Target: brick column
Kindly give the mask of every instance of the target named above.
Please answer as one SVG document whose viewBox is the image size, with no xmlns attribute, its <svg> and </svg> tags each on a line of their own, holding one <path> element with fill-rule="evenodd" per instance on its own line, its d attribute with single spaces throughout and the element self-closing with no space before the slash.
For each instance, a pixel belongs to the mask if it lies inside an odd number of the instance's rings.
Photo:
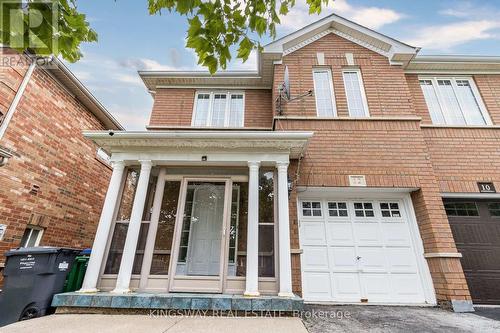
<svg viewBox="0 0 500 333">
<path fill-rule="evenodd" d="M 436 294 L 438 304 L 442 307 L 451 309 L 458 312 L 467 312 L 473 310 L 471 298 L 451 229 L 444 208 L 442 200 L 438 190 L 433 190 L 423 186 L 422 188 L 411 195 L 420 232 L 429 268 L 432 278 Z M 421 183 L 425 186 L 425 181 Z"/>
</svg>

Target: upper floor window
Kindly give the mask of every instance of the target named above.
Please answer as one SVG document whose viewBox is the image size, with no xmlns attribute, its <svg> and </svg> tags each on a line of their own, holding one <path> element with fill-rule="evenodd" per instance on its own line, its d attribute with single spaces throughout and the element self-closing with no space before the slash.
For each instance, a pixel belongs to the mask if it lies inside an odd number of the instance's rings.
<svg viewBox="0 0 500 333">
<path fill-rule="evenodd" d="M 336 116 L 336 109 L 334 93 L 333 85 L 332 80 L 332 75 L 330 69 L 324 68 L 313 68 L 314 93 L 316 102 L 317 115 L 320 117 L 332 117 Z"/>
<path fill-rule="evenodd" d="M 343 75 L 344 83 L 348 106 L 349 114 L 352 117 L 365 117 L 369 116 L 368 107 L 367 101 L 363 85 L 361 74 L 360 70 L 344 70 Z"/>
<path fill-rule="evenodd" d="M 433 124 L 459 125 L 489 125 L 491 122 L 483 102 L 474 82 L 471 78 L 456 78 L 431 77 L 427 78 L 420 78 L 420 83 L 430 114 Z"/>
<path fill-rule="evenodd" d="M 192 126 L 203 127 L 243 127 L 244 123 L 244 94 L 241 92 L 223 92 L 214 91 L 210 92 L 197 92 L 195 98 Z"/>
</svg>

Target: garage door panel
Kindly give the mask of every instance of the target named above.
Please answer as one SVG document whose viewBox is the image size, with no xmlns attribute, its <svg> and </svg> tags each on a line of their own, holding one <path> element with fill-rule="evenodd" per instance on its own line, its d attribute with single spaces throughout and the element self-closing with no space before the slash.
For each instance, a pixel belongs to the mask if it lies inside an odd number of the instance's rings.
<svg viewBox="0 0 500 333">
<path fill-rule="evenodd" d="M 354 241 L 353 232 L 351 223 L 337 223 L 329 222 L 325 224 L 327 225 L 328 240 L 330 244 L 339 245 L 352 245 Z"/>
<path fill-rule="evenodd" d="M 500 253 L 500 249 L 484 247 L 480 248 L 476 247 L 465 247 L 465 248 L 462 254 L 462 262 L 464 267 L 464 271 L 472 271 L 476 272 L 483 271 L 496 271 L 500 279 L 500 267 L 498 263 L 499 261 L 497 257 L 498 253 Z"/>
<path fill-rule="evenodd" d="M 409 248 L 386 248 L 389 267 L 389 272 L 402 273 L 410 273 L 417 274 L 418 270 L 415 254 L 413 249 Z"/>
<path fill-rule="evenodd" d="M 361 272 L 387 272 L 387 267 L 384 249 L 380 247 L 358 247 L 359 264 Z"/>
<path fill-rule="evenodd" d="M 326 272 L 325 273 L 317 272 L 308 272 L 303 275 L 303 282 L 304 294 L 308 295 L 308 299 L 315 300 L 323 301 L 331 299 L 332 295 L 331 290 L 331 282 L 330 273 Z"/>
<path fill-rule="evenodd" d="M 382 245 L 383 240 L 378 223 L 368 222 L 354 222 L 354 228 L 355 240 L 357 244 L 370 245 Z"/>
<path fill-rule="evenodd" d="M 391 285 L 393 296 L 395 299 L 401 302 L 410 302 L 412 303 L 417 302 L 421 303 L 425 301 L 423 294 L 422 286 L 419 275 L 414 274 L 392 274 L 387 278 L 391 280 Z"/>
<path fill-rule="evenodd" d="M 326 245 L 326 242 L 324 222 L 315 222 L 309 221 L 301 223 L 301 236 L 300 234 L 302 244 L 307 245 Z"/>
<path fill-rule="evenodd" d="M 352 246 L 350 247 L 330 247 L 330 269 L 333 271 L 357 271 L 356 252 L 355 248 Z"/>
<path fill-rule="evenodd" d="M 386 302 L 391 300 L 391 290 L 390 281 L 386 275 L 387 274 L 361 274 L 361 281 L 365 289 L 366 297 L 369 302 Z"/>
<path fill-rule="evenodd" d="M 405 223 L 394 223 L 386 222 L 381 224 L 381 227 L 384 240 L 383 241 L 386 246 L 411 246 L 412 242 L 411 239 L 411 235 L 409 231 L 408 225 Z"/>
<path fill-rule="evenodd" d="M 303 249 L 303 264 L 305 269 L 320 270 L 324 270 L 329 271 L 328 252 L 328 248 L 320 246 L 305 246 Z"/>
<path fill-rule="evenodd" d="M 332 276 L 333 284 L 333 291 L 334 299 L 338 301 L 353 302 L 359 302 L 361 298 L 361 293 L 359 279 L 358 275 L 354 273 L 337 273 Z"/>
</svg>

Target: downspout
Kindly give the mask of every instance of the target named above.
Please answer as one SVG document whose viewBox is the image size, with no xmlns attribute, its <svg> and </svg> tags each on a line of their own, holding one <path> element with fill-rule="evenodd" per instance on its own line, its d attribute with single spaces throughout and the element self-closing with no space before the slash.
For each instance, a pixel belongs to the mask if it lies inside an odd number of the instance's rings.
<svg viewBox="0 0 500 333">
<path fill-rule="evenodd" d="M 5 133 L 9 123 L 12 118 L 15 111 L 20 101 L 28 83 L 36 66 L 36 59 L 32 58 L 32 61 L 29 67 L 24 76 L 23 80 L 20 85 L 12 102 L 4 118 L 2 123 L 0 125 L 0 140 Z"/>
</svg>

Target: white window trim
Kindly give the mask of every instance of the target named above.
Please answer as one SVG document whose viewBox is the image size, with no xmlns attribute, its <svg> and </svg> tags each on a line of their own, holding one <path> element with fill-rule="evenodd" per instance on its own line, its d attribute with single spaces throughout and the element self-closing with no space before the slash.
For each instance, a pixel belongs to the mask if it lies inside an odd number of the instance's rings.
<svg viewBox="0 0 500 333">
<path fill-rule="evenodd" d="M 358 77 L 359 88 L 361 93 L 363 106 L 364 106 L 365 114 L 364 116 L 351 116 L 350 113 L 347 92 L 345 92 L 347 102 L 348 110 L 350 117 L 357 118 L 370 117 L 370 113 L 369 111 L 367 99 L 364 87 L 364 84 L 362 76 L 361 71 L 360 69 L 344 69 L 342 72 L 343 79 L 344 85 L 344 91 L 346 86 L 345 78 L 344 74 L 347 73 L 356 73 Z"/>
<path fill-rule="evenodd" d="M 438 87 L 438 80 L 449 80 L 452 84 L 452 88 L 454 92 L 455 96 L 457 96 L 457 88 L 456 81 L 459 80 L 467 80 L 469 83 L 474 96 L 479 106 L 480 111 L 484 120 L 485 120 L 486 125 L 490 126 L 494 124 L 493 123 L 485 105 L 481 95 L 478 89 L 472 76 L 419 76 L 418 78 L 420 87 L 420 80 L 427 80 L 432 81 L 432 85 L 440 106 L 443 116 L 445 120 L 445 124 L 435 124 L 438 125 L 455 125 L 450 122 L 450 118 L 449 110 L 444 106 L 446 105 L 443 100 L 443 97 L 439 89 L 435 89 Z M 458 97 L 457 97 L 457 101 L 459 105 L 461 113 L 465 120 L 468 119 L 463 112 L 463 108 L 462 103 Z M 471 125 L 467 123 L 461 126 L 479 126 L 477 125 Z M 431 111 L 426 100 L 426 104 L 430 115 Z"/>
<path fill-rule="evenodd" d="M 226 94 L 226 104 L 224 118 L 224 127 L 229 127 L 230 115 L 231 95 L 243 95 L 243 110 L 241 119 L 241 123 L 237 127 L 244 127 L 245 113 L 245 95 L 244 91 L 240 91 L 214 90 L 197 90 L 195 94 L 195 99 L 193 107 L 191 126 L 194 127 L 198 100 L 198 96 L 201 94 L 210 94 L 209 103 L 209 108 L 205 125 L 202 127 L 214 127 L 211 123 L 212 114 L 214 99 L 215 94 Z"/>
<path fill-rule="evenodd" d="M 43 228 L 35 226 L 28 225 L 26 228 L 26 229 L 30 229 L 30 232 L 28 237 L 26 240 L 28 244 L 33 232 L 33 230 L 38 230 L 39 232 L 34 244 L 33 247 L 35 247 L 39 246 L 44 230 Z M 20 247 L 26 247 L 27 244 L 20 244 Z"/>
<path fill-rule="evenodd" d="M 316 109 L 317 117 L 324 118 L 332 117 L 337 117 L 337 109 L 336 102 L 335 93 L 333 85 L 333 79 L 332 72 L 330 68 L 322 67 L 314 67 L 312 73 L 313 71 L 313 78 L 314 92 Z M 316 87 L 316 83 L 314 77 L 314 73 L 323 72 L 325 71 L 328 73 L 329 81 L 330 91 L 332 98 L 332 103 L 333 115 L 331 116 L 320 116 L 318 112 L 318 108 L 317 107 L 318 103 L 316 91 L 317 91 Z"/>
</svg>

